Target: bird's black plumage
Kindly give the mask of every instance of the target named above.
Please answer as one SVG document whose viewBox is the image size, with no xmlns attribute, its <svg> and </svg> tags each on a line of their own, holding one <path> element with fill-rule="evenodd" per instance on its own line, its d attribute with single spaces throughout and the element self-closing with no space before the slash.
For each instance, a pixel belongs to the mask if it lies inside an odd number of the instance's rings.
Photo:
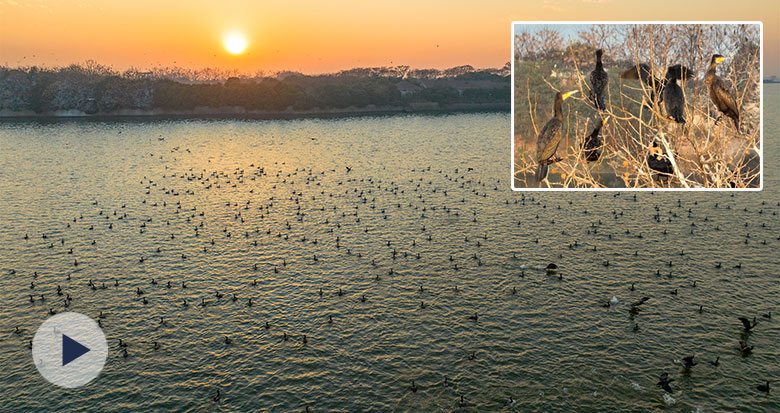
<svg viewBox="0 0 780 413">
<path fill-rule="evenodd" d="M 663 100 L 668 117 L 672 119 L 677 123 L 686 123 L 684 116 L 684 112 L 685 100 L 683 90 L 677 83 L 679 69 L 675 71 L 674 67 L 670 67 L 667 71 L 665 79 L 665 84 L 663 88 Z"/>
<path fill-rule="evenodd" d="M 757 322 L 758 321 L 754 318 L 752 323 L 751 325 L 751 321 L 744 317 L 739 317 L 739 319 L 743 325 L 745 331 L 749 331 L 754 327 L 756 326 Z"/>
<path fill-rule="evenodd" d="M 667 68 L 667 73 L 665 79 L 673 78 L 677 80 L 681 80 L 685 81 L 689 79 L 692 75 L 692 71 L 685 66 L 678 64 L 673 65 Z"/>
<path fill-rule="evenodd" d="M 596 51 L 596 67 L 590 74 L 591 91 L 590 96 L 591 101 L 592 101 L 597 109 L 602 110 L 606 109 L 603 98 L 607 88 L 608 82 L 608 75 L 603 67 L 602 59 L 603 51 L 601 48 Z"/>
<path fill-rule="evenodd" d="M 685 368 L 688 369 L 698 364 L 698 363 L 694 361 L 695 354 L 690 356 L 684 357 L 682 360 Z"/>
<path fill-rule="evenodd" d="M 651 147 L 650 152 L 647 157 L 647 164 L 650 169 L 662 174 L 673 174 L 674 172 L 671 162 L 662 151 L 657 142 L 653 142 L 653 146 Z"/>
<path fill-rule="evenodd" d="M 664 102 L 664 88 L 670 79 L 681 80 L 687 80 L 692 74 L 691 70 L 681 64 L 677 64 L 669 67 L 663 79 L 656 78 L 652 73 L 651 66 L 645 63 L 640 63 L 628 69 L 621 73 L 620 78 L 625 79 L 638 79 L 649 88 L 650 97 L 650 101 L 654 101 L 658 97 L 658 103 Z"/>
<path fill-rule="evenodd" d="M 594 128 L 591 132 L 585 139 L 583 150 L 585 157 L 588 162 L 593 162 L 598 160 L 601 155 L 602 142 L 599 136 L 601 129 L 608 119 L 608 118 L 602 120 L 598 120 Z"/>
<path fill-rule="evenodd" d="M 662 373 L 657 384 L 655 385 L 664 390 L 668 393 L 674 393 L 669 384 L 675 379 L 669 379 L 668 377 L 668 373 Z"/>
</svg>

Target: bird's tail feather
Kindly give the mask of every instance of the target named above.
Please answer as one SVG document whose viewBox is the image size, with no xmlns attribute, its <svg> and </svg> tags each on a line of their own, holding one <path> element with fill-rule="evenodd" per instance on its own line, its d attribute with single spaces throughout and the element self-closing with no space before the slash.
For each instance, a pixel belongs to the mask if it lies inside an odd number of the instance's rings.
<svg viewBox="0 0 780 413">
<path fill-rule="evenodd" d="M 603 96 L 599 94 L 592 92 L 589 96 L 589 99 L 594 105 L 597 110 L 605 110 L 606 107 L 603 100 Z"/>
<path fill-rule="evenodd" d="M 543 162 L 538 167 L 536 173 L 536 180 L 539 182 L 546 178 L 548 171 L 548 164 Z"/>
</svg>

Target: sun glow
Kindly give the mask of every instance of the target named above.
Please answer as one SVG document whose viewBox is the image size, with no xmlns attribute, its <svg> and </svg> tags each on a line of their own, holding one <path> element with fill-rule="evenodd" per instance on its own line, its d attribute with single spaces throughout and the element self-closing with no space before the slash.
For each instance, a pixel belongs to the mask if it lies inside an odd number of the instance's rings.
<svg viewBox="0 0 780 413">
<path fill-rule="evenodd" d="M 224 46 L 227 51 L 231 54 L 237 55 L 243 53 L 246 49 L 248 42 L 246 38 L 242 33 L 236 32 L 230 32 L 224 36 L 223 41 Z"/>
</svg>

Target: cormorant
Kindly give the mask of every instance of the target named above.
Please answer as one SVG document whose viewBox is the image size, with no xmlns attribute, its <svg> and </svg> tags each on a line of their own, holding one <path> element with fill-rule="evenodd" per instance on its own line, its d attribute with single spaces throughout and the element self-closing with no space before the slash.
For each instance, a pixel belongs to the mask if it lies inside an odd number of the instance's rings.
<svg viewBox="0 0 780 413">
<path fill-rule="evenodd" d="M 693 361 L 695 354 L 690 356 L 685 357 L 681 360 L 683 360 L 684 367 L 685 369 L 689 369 L 694 366 L 698 364 L 698 363 Z"/>
<path fill-rule="evenodd" d="M 665 79 L 659 79 L 653 76 L 650 65 L 644 63 L 640 63 L 621 73 L 620 78 L 627 79 L 640 79 L 650 90 L 650 100 L 653 101 L 658 97 L 658 103 L 664 102 L 664 88 L 669 79 L 673 78 L 677 80 L 686 80 L 690 77 L 691 71 L 686 67 L 679 64 L 668 67 Z"/>
<path fill-rule="evenodd" d="M 591 133 L 585 138 L 584 147 L 584 151 L 585 157 L 588 162 L 592 162 L 596 161 L 600 158 L 601 152 L 602 142 L 599 136 L 600 131 L 604 124 L 611 118 L 608 115 L 606 118 L 597 122 Z"/>
<path fill-rule="evenodd" d="M 758 391 L 769 393 L 770 391 L 770 386 L 769 381 L 766 381 L 766 385 L 759 385 L 756 387 Z"/>
<path fill-rule="evenodd" d="M 669 385 L 674 379 L 669 379 L 668 377 L 668 373 L 662 373 L 659 379 L 659 383 L 658 381 L 655 385 L 669 393 L 673 393 L 673 391 Z"/>
<path fill-rule="evenodd" d="M 739 319 L 742 323 L 745 331 L 749 331 L 754 327 L 756 326 L 757 322 L 755 316 L 751 325 L 751 321 L 744 317 L 739 317 Z"/>
<path fill-rule="evenodd" d="M 738 133 L 740 130 L 739 124 L 740 120 L 740 115 L 734 93 L 730 90 L 725 81 L 716 74 L 717 65 L 726 59 L 726 58 L 718 54 L 713 54 L 710 65 L 704 77 L 705 84 L 709 93 L 710 98 L 722 115 L 717 118 L 716 123 L 725 115 L 732 119 Z"/>
<path fill-rule="evenodd" d="M 686 67 L 680 64 L 676 64 L 667 68 L 667 72 L 665 76 L 666 80 L 673 78 L 677 80 L 687 80 L 691 77 L 692 71 Z"/>
<path fill-rule="evenodd" d="M 564 93 L 556 93 L 553 107 L 554 111 L 554 115 L 541 129 L 537 137 L 537 150 L 536 159 L 539 164 L 536 175 L 537 181 L 541 182 L 547 175 L 548 165 L 557 161 L 560 159 L 553 159 L 561 139 L 561 132 L 563 124 L 562 119 L 562 102 L 577 91 L 576 90 Z"/>
<path fill-rule="evenodd" d="M 674 173 L 672 165 L 670 161 L 660 148 L 657 142 L 653 142 L 653 144 L 647 157 L 647 164 L 650 169 L 660 173 L 669 175 Z"/>
<path fill-rule="evenodd" d="M 627 79 L 640 79 L 650 90 L 650 100 L 653 101 L 658 97 L 660 103 L 663 99 L 662 90 L 663 92 L 663 84 L 661 80 L 653 76 L 650 65 L 644 63 L 640 63 L 623 72 L 620 76 L 620 78 Z"/>
<path fill-rule="evenodd" d="M 682 67 L 679 65 L 668 67 L 665 79 L 666 84 L 663 89 L 663 100 L 668 117 L 672 119 L 677 123 L 686 123 L 684 116 L 684 108 L 685 102 L 683 90 L 677 83 L 677 75 L 675 67 Z"/>
<path fill-rule="evenodd" d="M 605 105 L 603 99 L 603 95 L 608 83 L 608 75 L 603 68 L 602 60 L 603 50 L 599 48 L 596 52 L 596 67 L 590 74 L 591 92 L 589 98 L 594 104 L 598 110 L 605 110 Z"/>
</svg>

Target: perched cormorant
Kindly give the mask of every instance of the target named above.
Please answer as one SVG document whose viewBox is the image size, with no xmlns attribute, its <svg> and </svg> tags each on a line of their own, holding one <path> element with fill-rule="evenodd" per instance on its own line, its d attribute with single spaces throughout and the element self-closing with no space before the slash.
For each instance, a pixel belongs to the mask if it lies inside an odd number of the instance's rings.
<svg viewBox="0 0 780 413">
<path fill-rule="evenodd" d="M 650 101 L 654 101 L 658 97 L 658 103 L 664 102 L 664 87 L 670 79 L 681 80 L 687 80 L 691 75 L 691 71 L 686 67 L 679 64 L 673 65 L 668 68 L 664 79 L 660 79 L 653 76 L 650 65 L 644 63 L 640 63 L 621 73 L 620 78 L 627 79 L 640 79 L 650 90 Z"/>
<path fill-rule="evenodd" d="M 710 98 L 722 115 L 718 117 L 718 121 L 725 115 L 732 119 L 738 133 L 740 130 L 739 124 L 740 120 L 740 115 L 735 96 L 727 85 L 725 81 L 716 74 L 717 65 L 726 59 L 726 58 L 718 54 L 713 54 L 710 65 L 704 77 L 705 84 L 709 93 Z"/>
<path fill-rule="evenodd" d="M 541 182 L 547 175 L 548 165 L 557 161 L 560 159 L 553 159 L 561 139 L 561 132 L 563 124 L 562 117 L 562 102 L 577 91 L 577 90 L 564 93 L 556 93 L 553 107 L 554 111 L 554 115 L 541 129 L 537 137 L 537 148 L 536 159 L 539 164 L 536 175 L 537 181 Z"/>
<path fill-rule="evenodd" d="M 620 76 L 620 78 L 627 79 L 640 79 L 650 90 L 650 100 L 653 101 L 658 97 L 660 103 L 663 99 L 662 91 L 663 89 L 663 84 L 661 80 L 653 76 L 650 65 L 644 63 L 640 63 L 623 72 Z"/>
<path fill-rule="evenodd" d="M 603 50 L 599 48 L 596 52 L 596 67 L 590 74 L 590 80 L 591 90 L 589 98 L 599 110 L 604 110 L 605 106 L 603 96 L 608 83 L 608 75 L 603 68 L 602 60 Z"/>
<path fill-rule="evenodd" d="M 585 138 L 584 147 L 584 151 L 585 157 L 588 162 L 592 162 L 596 161 L 600 158 L 601 152 L 602 142 L 599 136 L 600 131 L 604 124 L 611 118 L 608 115 L 605 119 L 598 121 L 590 134 Z"/>
<path fill-rule="evenodd" d="M 685 66 L 680 64 L 676 64 L 667 68 L 667 71 L 665 76 L 665 80 L 669 80 L 671 78 L 678 80 L 687 80 L 691 77 L 692 71 Z"/>
<path fill-rule="evenodd" d="M 684 110 L 685 102 L 683 90 L 677 83 L 677 78 L 674 67 L 673 65 L 667 71 L 665 79 L 666 83 L 663 89 L 663 100 L 668 117 L 672 119 L 677 123 L 686 123 L 684 116 Z"/>
<path fill-rule="evenodd" d="M 647 164 L 650 169 L 663 174 L 673 174 L 674 172 L 671 162 L 663 152 L 659 146 L 657 142 L 653 142 L 653 144 L 647 157 Z"/>
</svg>

